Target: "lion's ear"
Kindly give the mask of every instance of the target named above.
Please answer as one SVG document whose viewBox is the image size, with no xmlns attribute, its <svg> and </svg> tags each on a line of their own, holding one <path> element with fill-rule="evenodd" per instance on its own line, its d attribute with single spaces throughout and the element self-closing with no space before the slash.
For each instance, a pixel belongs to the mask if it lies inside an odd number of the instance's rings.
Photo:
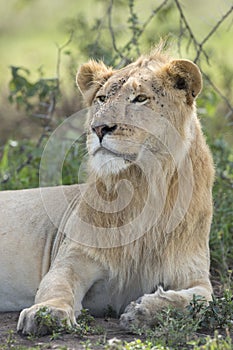
<svg viewBox="0 0 233 350">
<path fill-rule="evenodd" d="M 79 88 L 86 101 L 86 102 L 91 103 L 92 100 L 94 96 L 97 91 L 103 84 L 113 73 L 112 68 L 107 67 L 103 62 L 97 62 L 93 60 L 91 60 L 87 63 L 82 65 L 79 70 L 77 74 L 76 81 Z"/>
<path fill-rule="evenodd" d="M 187 104 L 192 105 L 194 100 L 200 92 L 202 88 L 202 78 L 201 73 L 197 65 L 192 62 L 188 60 L 182 60 L 174 60 L 169 63 L 167 67 L 167 72 L 172 79 L 174 84 L 174 89 L 186 90 Z"/>
</svg>

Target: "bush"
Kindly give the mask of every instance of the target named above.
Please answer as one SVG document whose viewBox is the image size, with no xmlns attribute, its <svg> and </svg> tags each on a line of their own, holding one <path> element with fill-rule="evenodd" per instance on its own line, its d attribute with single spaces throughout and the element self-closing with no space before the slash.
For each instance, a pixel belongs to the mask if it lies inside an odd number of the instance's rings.
<svg viewBox="0 0 233 350">
<path fill-rule="evenodd" d="M 233 243 L 233 223 L 232 219 L 233 213 L 233 151 L 223 140 L 219 139 L 214 142 L 211 146 L 211 148 L 214 158 L 216 170 L 216 178 L 213 191 L 214 203 L 214 213 L 210 240 L 212 275 L 213 281 L 219 280 L 223 284 L 223 288 L 232 288 L 233 250 L 232 251 Z"/>
</svg>

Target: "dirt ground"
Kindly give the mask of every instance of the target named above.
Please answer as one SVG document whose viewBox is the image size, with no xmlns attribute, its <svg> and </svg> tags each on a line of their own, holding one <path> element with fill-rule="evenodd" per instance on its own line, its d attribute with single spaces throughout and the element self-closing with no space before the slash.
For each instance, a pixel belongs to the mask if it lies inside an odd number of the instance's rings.
<svg viewBox="0 0 233 350">
<path fill-rule="evenodd" d="M 128 333 L 120 328 L 118 319 L 95 319 L 93 327 L 101 329 L 101 334 L 96 334 L 85 336 L 81 338 L 74 334 L 63 334 L 57 339 L 51 340 L 49 335 L 37 338 L 27 337 L 21 335 L 16 332 L 16 329 L 19 313 L 15 312 L 7 313 L 0 313 L 0 350 L 4 349 L 13 349 L 22 346 L 23 349 L 38 346 L 38 349 L 54 349 L 81 350 L 85 349 L 85 344 L 91 343 L 91 349 L 103 349 L 107 341 L 115 337 L 122 340 L 131 341 L 135 339 L 135 335 Z"/>
</svg>

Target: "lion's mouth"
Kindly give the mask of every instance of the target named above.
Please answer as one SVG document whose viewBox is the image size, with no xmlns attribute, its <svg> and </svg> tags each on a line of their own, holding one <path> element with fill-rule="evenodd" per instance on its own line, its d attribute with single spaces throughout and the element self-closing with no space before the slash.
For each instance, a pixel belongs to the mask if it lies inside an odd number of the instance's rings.
<svg viewBox="0 0 233 350">
<path fill-rule="evenodd" d="M 115 156 L 116 157 L 123 158 L 124 160 L 132 162 L 136 160 L 137 156 L 136 154 L 122 153 L 118 152 L 115 150 L 105 146 L 103 146 L 102 145 L 94 151 L 93 155 L 94 157 L 97 153 L 102 152 L 104 154 L 111 154 Z"/>
</svg>

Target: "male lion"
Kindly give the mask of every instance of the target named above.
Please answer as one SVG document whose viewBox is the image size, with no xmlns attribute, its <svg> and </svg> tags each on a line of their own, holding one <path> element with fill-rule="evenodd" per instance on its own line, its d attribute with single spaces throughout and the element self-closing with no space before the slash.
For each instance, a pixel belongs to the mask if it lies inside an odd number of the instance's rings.
<svg viewBox="0 0 233 350">
<path fill-rule="evenodd" d="M 212 291 L 209 275 L 209 253 L 208 242 L 212 213 L 212 199 L 211 192 L 214 175 L 212 159 L 201 130 L 200 124 L 196 114 L 195 99 L 202 89 L 201 75 L 197 65 L 187 60 L 174 60 L 157 48 L 151 54 L 142 57 L 122 69 L 114 70 L 92 60 L 81 66 L 77 76 L 78 85 L 89 110 L 86 126 L 89 158 L 89 177 L 86 185 L 61 186 L 27 190 L 2 192 L 0 196 L 1 209 L 0 220 L 1 245 L 0 250 L 0 311 L 22 310 L 18 323 L 18 330 L 25 334 L 48 333 L 48 328 L 39 329 L 37 311 L 44 306 L 59 323 L 65 318 L 69 325 L 74 325 L 82 307 L 88 308 L 93 315 L 101 316 L 110 305 L 121 317 L 120 321 L 123 327 L 155 325 L 157 315 L 160 309 L 169 305 L 180 308 L 187 306 L 195 295 L 199 295 L 210 301 Z M 55 219 L 51 222 L 50 215 Z"/>
</svg>

